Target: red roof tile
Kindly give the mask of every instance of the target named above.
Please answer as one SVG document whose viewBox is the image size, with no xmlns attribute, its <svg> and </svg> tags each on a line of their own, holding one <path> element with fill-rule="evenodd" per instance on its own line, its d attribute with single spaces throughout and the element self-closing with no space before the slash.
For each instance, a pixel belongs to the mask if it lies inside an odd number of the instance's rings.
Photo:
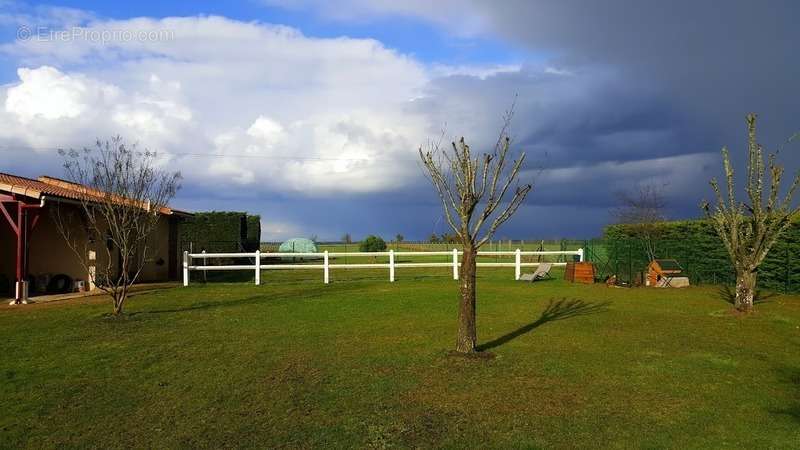
<svg viewBox="0 0 800 450">
<path fill-rule="evenodd" d="M 18 195 L 34 199 L 39 200 L 44 196 L 50 196 L 76 200 L 80 200 L 86 198 L 99 201 L 104 200 L 106 193 L 92 189 L 82 185 L 52 177 L 42 176 L 37 180 L 8 174 L 0 172 L 0 191 Z M 186 215 L 192 214 L 182 211 L 173 209 L 168 207 L 163 207 L 160 212 L 167 215 L 175 214 Z"/>
</svg>

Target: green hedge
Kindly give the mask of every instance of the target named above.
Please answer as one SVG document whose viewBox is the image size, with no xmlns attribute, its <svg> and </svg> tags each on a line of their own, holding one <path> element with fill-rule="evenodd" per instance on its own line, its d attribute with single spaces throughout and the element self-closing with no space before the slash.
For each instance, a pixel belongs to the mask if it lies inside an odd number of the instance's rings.
<svg viewBox="0 0 800 450">
<path fill-rule="evenodd" d="M 664 222 L 660 238 L 656 245 L 656 253 L 658 258 L 674 258 L 680 263 L 694 283 L 732 283 L 734 279 L 734 272 L 726 250 L 710 223 L 705 220 Z M 767 289 L 793 292 L 800 291 L 800 223 L 795 221 L 772 248 L 759 270 L 759 286 Z M 639 242 L 633 238 L 624 225 L 613 225 L 605 228 L 605 239 L 603 243 L 606 257 L 604 272 L 608 274 L 615 273 L 621 278 L 627 281 L 635 278 L 636 273 L 645 270 L 648 263 L 646 253 Z"/>
<path fill-rule="evenodd" d="M 181 246 L 188 250 L 190 243 L 195 252 L 204 249 L 210 252 L 236 252 L 242 250 L 242 245 L 247 236 L 246 223 L 246 213 L 240 212 L 211 211 L 195 213 L 194 217 L 188 219 L 181 224 L 180 229 Z"/>
<path fill-rule="evenodd" d="M 259 215 L 248 215 L 246 218 L 246 236 L 244 244 L 245 251 L 252 252 L 260 248 L 261 238 L 261 223 Z"/>
</svg>

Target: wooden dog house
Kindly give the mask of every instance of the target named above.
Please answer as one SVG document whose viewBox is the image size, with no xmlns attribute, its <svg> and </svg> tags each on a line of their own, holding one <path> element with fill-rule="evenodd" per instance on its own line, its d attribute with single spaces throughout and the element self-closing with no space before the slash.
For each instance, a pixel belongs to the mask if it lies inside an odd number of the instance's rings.
<svg viewBox="0 0 800 450">
<path fill-rule="evenodd" d="M 647 286 L 660 287 L 670 287 L 672 280 L 681 279 L 681 285 L 683 285 L 683 269 L 675 259 L 655 259 L 649 263 L 647 273 Z"/>
</svg>

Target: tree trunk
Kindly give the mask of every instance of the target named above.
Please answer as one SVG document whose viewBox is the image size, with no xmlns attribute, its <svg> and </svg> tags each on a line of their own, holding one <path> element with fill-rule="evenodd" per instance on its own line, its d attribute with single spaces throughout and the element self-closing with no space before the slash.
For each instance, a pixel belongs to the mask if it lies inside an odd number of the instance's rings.
<svg viewBox="0 0 800 450">
<path fill-rule="evenodd" d="M 119 291 L 113 299 L 114 306 L 114 310 L 113 314 L 116 316 L 122 314 L 125 301 L 127 297 L 127 289 L 124 288 Z"/>
<path fill-rule="evenodd" d="M 753 309 L 755 295 L 756 281 L 757 275 L 755 271 L 750 271 L 744 270 L 742 271 L 737 271 L 735 301 L 734 305 L 737 310 L 741 312 L 751 312 Z"/>
<path fill-rule="evenodd" d="M 460 272 L 459 277 L 460 283 L 460 297 L 456 351 L 460 353 L 471 353 L 475 351 L 477 338 L 476 332 L 476 250 L 473 246 L 464 246 L 462 263 L 460 267 Z"/>
</svg>

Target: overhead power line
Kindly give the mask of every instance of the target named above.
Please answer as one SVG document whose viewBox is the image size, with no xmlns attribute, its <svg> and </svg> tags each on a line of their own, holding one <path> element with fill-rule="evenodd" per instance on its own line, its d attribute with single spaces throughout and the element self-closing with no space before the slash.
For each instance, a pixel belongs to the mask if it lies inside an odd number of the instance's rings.
<svg viewBox="0 0 800 450">
<path fill-rule="evenodd" d="M 163 154 L 178 157 L 201 158 L 205 157 L 210 158 L 231 158 L 254 159 L 297 161 L 325 161 L 329 162 L 350 161 L 383 161 L 388 162 L 411 161 L 416 161 L 416 159 L 406 158 L 354 158 L 332 157 L 298 156 L 265 155 L 255 154 L 239 154 L 217 153 L 174 152 L 165 152 L 155 152 L 158 154 Z M 59 148 L 9 147 L 0 147 L 0 152 L 35 152 L 39 153 L 48 152 L 58 152 Z M 70 149 L 62 149 L 67 151 Z"/>
</svg>

